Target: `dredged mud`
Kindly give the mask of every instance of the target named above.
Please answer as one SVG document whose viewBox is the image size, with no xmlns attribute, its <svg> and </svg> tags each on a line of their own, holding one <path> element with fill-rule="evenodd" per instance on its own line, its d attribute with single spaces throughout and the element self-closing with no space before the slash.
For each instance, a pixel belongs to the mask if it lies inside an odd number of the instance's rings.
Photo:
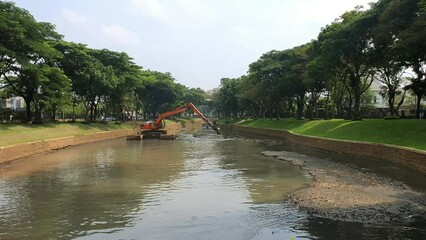
<svg viewBox="0 0 426 240">
<path fill-rule="evenodd" d="M 393 224 L 416 227 L 421 225 L 426 226 L 426 194 L 421 192 L 417 192 L 406 185 L 393 179 L 382 176 L 351 165 L 347 165 L 323 159 L 308 156 L 293 152 L 273 151 L 261 152 L 266 156 L 275 157 L 281 160 L 288 161 L 297 166 L 301 167 L 305 173 L 313 178 L 312 183 L 307 187 L 297 191 L 289 196 L 290 201 L 299 208 L 305 210 L 310 214 L 315 216 L 344 221 L 370 223 L 373 224 Z"/>
</svg>

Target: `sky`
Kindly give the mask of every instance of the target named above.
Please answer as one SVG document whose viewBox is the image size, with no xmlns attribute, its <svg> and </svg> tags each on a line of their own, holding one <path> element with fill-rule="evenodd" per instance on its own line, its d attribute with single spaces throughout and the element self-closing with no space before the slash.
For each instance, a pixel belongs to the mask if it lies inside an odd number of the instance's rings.
<svg viewBox="0 0 426 240">
<path fill-rule="evenodd" d="M 134 62 L 146 69 L 164 72 L 170 72 L 176 81 L 189 87 L 209 90 L 220 86 L 220 78 L 237 78 L 247 73 L 249 64 L 259 59 L 262 54 L 272 50 L 283 50 L 304 44 L 317 37 L 321 29 L 347 11 L 351 10 L 358 5 L 368 6 L 373 0 L 74 0 L 70 1 L 58 0 L 13 0 L 17 6 L 26 9 L 39 21 L 49 22 L 55 25 L 57 32 L 63 35 L 65 40 L 85 44 L 89 47 L 99 49 L 106 48 L 114 51 L 125 52 L 134 58 Z"/>
</svg>

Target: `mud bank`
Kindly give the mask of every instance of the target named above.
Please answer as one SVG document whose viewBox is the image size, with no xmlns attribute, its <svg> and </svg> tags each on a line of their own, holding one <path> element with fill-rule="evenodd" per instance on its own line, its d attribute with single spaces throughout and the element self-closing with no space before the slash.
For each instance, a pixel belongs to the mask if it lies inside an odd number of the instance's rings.
<svg viewBox="0 0 426 240">
<path fill-rule="evenodd" d="M 0 147 L 0 164 L 5 163 L 35 155 L 46 153 L 53 150 L 56 150 L 71 146 L 99 141 L 121 137 L 124 137 L 131 134 L 135 134 L 136 130 L 128 129 L 130 130 L 123 130 L 102 132 L 61 138 L 53 139 L 13 145 L 12 146 Z M 167 124 L 166 129 L 171 133 L 176 134 L 181 131 L 185 130 L 190 131 L 201 128 L 201 121 L 197 120 L 193 121 L 188 121 L 180 123 L 173 123 Z"/>
<path fill-rule="evenodd" d="M 371 143 L 343 140 L 339 140 L 310 136 L 302 135 L 283 130 L 265 129 L 248 127 L 233 125 L 220 125 L 221 129 L 230 132 L 236 136 L 249 137 L 256 137 L 265 138 L 287 142 L 295 145 L 323 150 L 334 153 L 344 154 L 376 159 L 386 161 L 393 162 L 420 172 L 426 176 L 426 151 L 418 150 L 386 144 Z"/>
<path fill-rule="evenodd" d="M 195 131 L 201 129 L 202 125 L 202 123 L 201 119 L 197 119 L 195 120 L 189 120 L 183 121 L 179 123 L 171 123 L 167 124 L 165 128 L 169 134 L 176 134 L 182 131 Z"/>
<path fill-rule="evenodd" d="M 294 193 L 289 197 L 290 201 L 298 207 L 317 217 L 323 217 L 336 220 L 378 224 L 396 224 L 406 226 L 411 226 L 421 224 L 426 224 L 426 194 L 417 192 L 402 183 L 364 170 L 356 167 L 338 163 L 323 159 L 308 156 L 292 152 L 274 152 L 271 151 L 262 153 L 266 156 L 275 157 L 281 160 L 288 161 L 297 166 L 301 167 L 308 175 L 312 176 L 314 180 L 309 186 Z"/>
</svg>

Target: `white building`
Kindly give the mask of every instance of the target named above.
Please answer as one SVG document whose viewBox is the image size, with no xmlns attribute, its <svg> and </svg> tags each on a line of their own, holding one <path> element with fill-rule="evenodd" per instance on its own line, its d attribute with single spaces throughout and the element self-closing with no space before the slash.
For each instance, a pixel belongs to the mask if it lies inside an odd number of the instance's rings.
<svg viewBox="0 0 426 240">
<path fill-rule="evenodd" d="M 383 96 L 381 93 L 382 89 L 381 88 L 382 84 L 379 82 L 375 80 L 374 80 L 371 85 L 370 88 L 370 92 L 371 92 L 373 96 L 372 103 L 375 106 L 373 107 L 379 109 L 388 108 L 388 106 L 387 99 L 383 97 Z"/>
<path fill-rule="evenodd" d="M 25 110 L 25 102 L 23 98 L 21 97 L 12 97 L 10 98 L 4 99 L 0 99 L 0 107 L 3 108 L 7 108 L 12 109 L 16 111 L 20 111 Z"/>
<path fill-rule="evenodd" d="M 384 85 L 378 81 L 375 80 L 370 87 L 369 91 L 373 96 L 371 104 L 373 104 L 375 109 L 387 109 L 389 108 L 388 103 L 388 99 L 381 94 L 382 90 L 380 87 Z M 416 96 L 414 95 L 409 91 L 407 91 L 405 95 L 404 102 L 401 106 L 399 110 L 405 112 L 405 115 L 415 115 L 416 101 Z M 423 107 L 426 106 L 426 97 L 425 95 L 421 101 L 421 104 Z M 395 104 L 396 104 L 400 101 L 401 97 L 397 97 Z"/>
</svg>

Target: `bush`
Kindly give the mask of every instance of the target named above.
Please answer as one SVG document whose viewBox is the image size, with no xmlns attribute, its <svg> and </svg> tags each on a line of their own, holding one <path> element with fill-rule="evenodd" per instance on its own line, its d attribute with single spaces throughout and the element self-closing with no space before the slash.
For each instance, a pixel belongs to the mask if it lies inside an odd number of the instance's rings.
<svg viewBox="0 0 426 240">
<path fill-rule="evenodd" d="M 401 118 L 398 116 L 386 116 L 382 119 L 387 120 L 396 120 Z"/>
</svg>

